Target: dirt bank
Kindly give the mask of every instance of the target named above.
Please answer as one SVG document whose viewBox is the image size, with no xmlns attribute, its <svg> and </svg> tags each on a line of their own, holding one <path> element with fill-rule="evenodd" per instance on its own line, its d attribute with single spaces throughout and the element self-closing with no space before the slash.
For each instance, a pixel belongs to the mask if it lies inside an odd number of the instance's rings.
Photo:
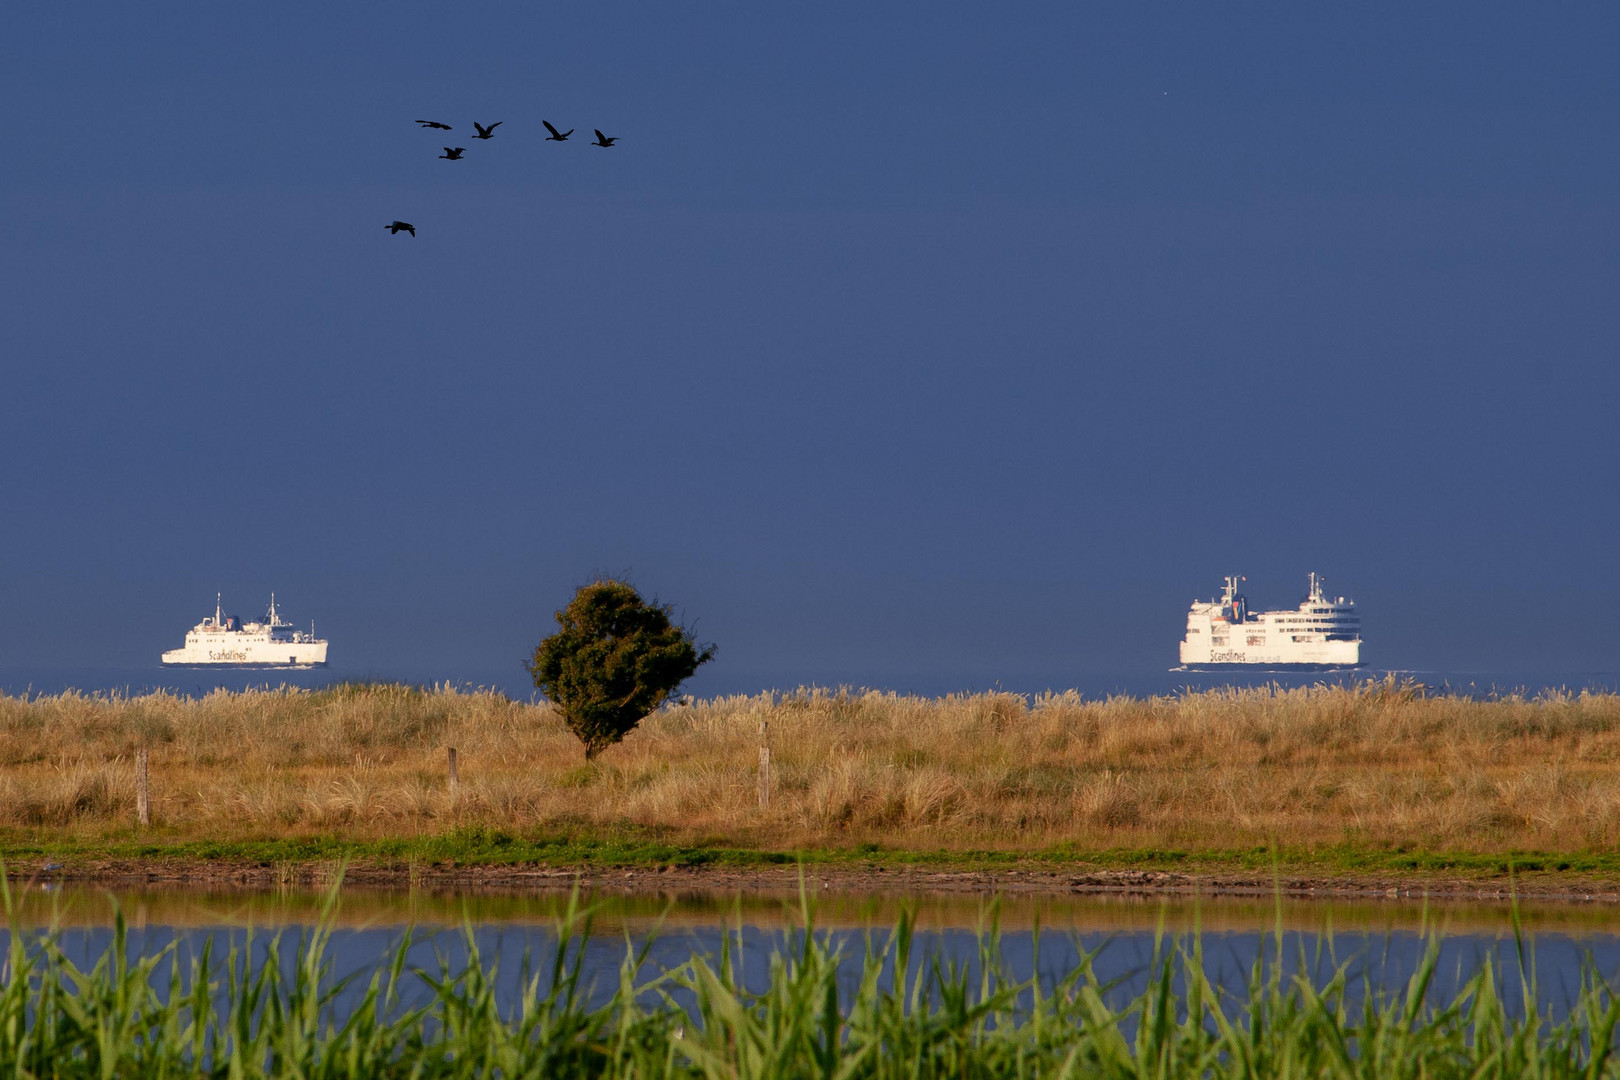
<svg viewBox="0 0 1620 1080">
<path fill-rule="evenodd" d="M 1514 898 L 1585 903 L 1620 904 L 1620 881 L 1554 873 L 1517 877 L 1466 878 L 1430 875 L 1390 876 L 1266 876 L 1240 873 L 1037 868 L 994 871 L 873 866 L 804 866 L 803 878 L 812 889 L 866 894 L 1230 896 L 1284 896 L 1292 898 L 1428 899 L 1506 902 Z M 798 890 L 801 870 L 790 866 L 730 868 L 720 866 L 641 868 L 545 865 L 403 865 L 355 861 L 341 868 L 337 862 L 283 863 L 167 858 L 134 859 L 83 858 L 58 862 L 40 859 L 7 860 L 7 876 L 13 881 L 76 883 L 110 887 L 168 885 L 247 890 L 327 886 L 340 871 L 347 886 L 371 888 L 417 888 L 443 891 L 564 892 L 578 884 L 596 892 L 688 891 L 790 893 Z"/>
</svg>

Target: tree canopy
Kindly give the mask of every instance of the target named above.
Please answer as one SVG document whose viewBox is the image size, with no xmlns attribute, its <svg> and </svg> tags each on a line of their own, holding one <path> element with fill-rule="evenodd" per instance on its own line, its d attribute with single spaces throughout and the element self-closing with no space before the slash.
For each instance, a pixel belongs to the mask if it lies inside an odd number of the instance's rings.
<svg viewBox="0 0 1620 1080">
<path fill-rule="evenodd" d="M 688 631 L 673 621 L 671 607 L 644 600 L 634 587 L 617 580 L 601 580 L 582 586 L 567 607 L 556 613 L 559 631 L 540 642 L 528 666 L 536 686 L 560 709 L 569 728 L 583 743 L 587 760 L 623 739 L 643 718 L 668 700 L 683 681 L 716 655 L 714 645 L 700 646 Z"/>
</svg>

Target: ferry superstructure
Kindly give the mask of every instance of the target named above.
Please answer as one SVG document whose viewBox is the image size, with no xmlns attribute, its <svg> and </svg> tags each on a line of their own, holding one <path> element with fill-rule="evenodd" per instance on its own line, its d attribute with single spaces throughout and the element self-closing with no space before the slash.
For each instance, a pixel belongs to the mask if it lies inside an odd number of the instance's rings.
<svg viewBox="0 0 1620 1080">
<path fill-rule="evenodd" d="M 206 617 L 188 632 L 183 647 L 162 653 L 162 664 L 172 666 L 205 666 L 302 668 L 326 666 L 328 641 L 315 637 L 313 622 L 308 632 L 300 631 L 281 619 L 272 593 L 269 609 L 261 620 L 244 623 L 238 618 L 223 613 L 220 597 L 216 596 L 216 612 L 210 617 Z"/>
<path fill-rule="evenodd" d="M 1225 667 L 1242 666 L 1275 669 L 1331 670 L 1361 667 L 1361 624 L 1354 602 L 1343 597 L 1329 598 L 1323 592 L 1323 578 L 1311 572 L 1307 597 L 1294 609 L 1254 612 L 1249 610 L 1246 598 L 1239 592 L 1240 576 L 1226 576 L 1224 594 L 1218 599 L 1193 602 L 1188 615 L 1185 636 L 1180 645 L 1180 664 L 1190 667 Z"/>
</svg>

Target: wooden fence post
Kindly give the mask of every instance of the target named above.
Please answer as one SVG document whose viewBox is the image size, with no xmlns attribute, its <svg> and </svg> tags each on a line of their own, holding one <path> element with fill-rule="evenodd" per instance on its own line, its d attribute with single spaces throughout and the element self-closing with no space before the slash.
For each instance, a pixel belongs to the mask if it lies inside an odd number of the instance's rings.
<svg viewBox="0 0 1620 1080">
<path fill-rule="evenodd" d="M 758 799 L 759 808 L 763 810 L 768 809 L 770 801 L 771 774 L 770 751 L 766 737 L 769 723 L 762 721 L 760 727 L 761 744 L 759 750 Z"/>
<path fill-rule="evenodd" d="M 458 776 L 458 753 L 455 747 L 449 747 L 447 751 L 448 777 L 448 790 L 452 799 L 457 798 L 459 781 Z"/>
<path fill-rule="evenodd" d="M 135 757 L 136 773 L 136 805 L 139 826 L 146 827 L 150 825 L 150 815 L 148 773 L 148 764 L 149 754 L 147 748 L 136 749 Z"/>
</svg>

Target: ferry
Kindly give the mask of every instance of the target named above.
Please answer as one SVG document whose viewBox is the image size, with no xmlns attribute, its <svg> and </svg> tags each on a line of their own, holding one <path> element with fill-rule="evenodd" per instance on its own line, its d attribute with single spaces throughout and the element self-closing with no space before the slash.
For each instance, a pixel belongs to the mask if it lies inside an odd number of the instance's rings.
<svg viewBox="0 0 1620 1080">
<path fill-rule="evenodd" d="M 1353 600 L 1325 596 L 1322 577 L 1314 572 L 1309 575 L 1308 594 L 1295 609 L 1252 612 L 1238 588 L 1245 578 L 1234 575 L 1225 577 L 1225 591 L 1219 599 L 1192 602 L 1179 656 L 1183 668 L 1224 668 L 1239 667 L 1300 670 L 1333 670 L 1361 668 L 1361 624 Z"/>
<path fill-rule="evenodd" d="M 328 642 L 315 636 L 313 621 L 308 632 L 301 631 L 281 619 L 273 592 L 269 607 L 262 620 L 243 623 L 237 616 L 223 614 L 221 596 L 216 595 L 216 612 L 206 617 L 187 633 L 183 647 L 162 653 L 162 663 L 167 666 L 309 668 L 326 666 Z"/>
</svg>

